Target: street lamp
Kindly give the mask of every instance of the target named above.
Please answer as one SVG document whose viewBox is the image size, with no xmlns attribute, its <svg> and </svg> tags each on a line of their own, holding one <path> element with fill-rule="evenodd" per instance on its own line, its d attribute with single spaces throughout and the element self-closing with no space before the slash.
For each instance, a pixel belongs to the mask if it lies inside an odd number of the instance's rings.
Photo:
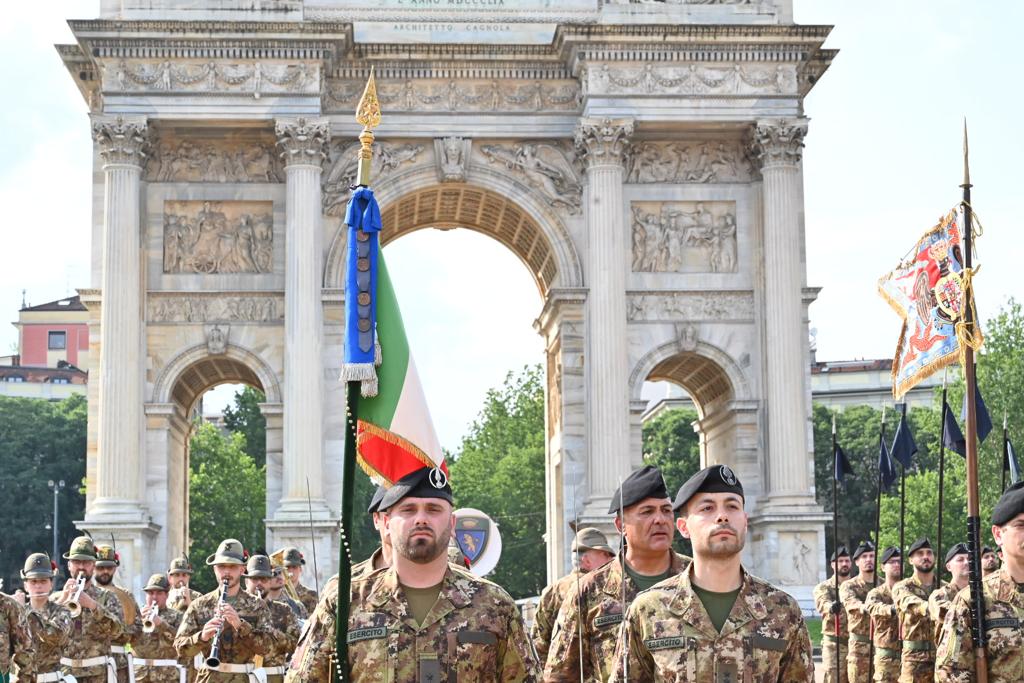
<svg viewBox="0 0 1024 683">
<path fill-rule="evenodd" d="M 48 487 L 53 490 L 54 499 L 53 522 L 52 526 L 53 530 L 53 554 L 50 559 L 55 562 L 58 552 L 58 521 L 59 499 L 58 497 L 59 491 L 65 487 L 65 480 L 56 481 L 48 480 Z"/>
</svg>

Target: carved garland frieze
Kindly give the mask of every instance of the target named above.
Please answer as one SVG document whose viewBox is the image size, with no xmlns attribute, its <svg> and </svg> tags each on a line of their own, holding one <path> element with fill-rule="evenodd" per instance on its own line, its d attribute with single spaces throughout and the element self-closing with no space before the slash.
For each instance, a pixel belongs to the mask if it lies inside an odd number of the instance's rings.
<svg viewBox="0 0 1024 683">
<path fill-rule="evenodd" d="M 627 176 L 627 183 L 700 183 L 723 182 L 748 182 L 753 179 L 754 169 L 747 156 L 745 144 L 732 141 L 713 141 L 709 142 L 645 142 L 635 145 Z"/>
<path fill-rule="evenodd" d="M 676 66 L 664 66 L 649 64 L 639 67 L 610 66 L 603 64 L 585 71 L 586 91 L 591 94 L 632 94 L 636 93 L 694 95 L 771 95 L 796 94 L 798 89 L 796 67 L 792 65 L 778 65 L 774 67 L 754 67 L 739 65 L 720 67 L 712 67 L 695 64 Z"/>
<path fill-rule="evenodd" d="M 147 321 L 157 323 L 253 322 L 277 322 L 283 319 L 283 300 L 277 296 L 222 296 L 212 297 L 202 296 L 158 295 L 150 294 L 147 303 Z M 225 337 L 229 328 L 225 325 L 222 331 Z"/>
<path fill-rule="evenodd" d="M 361 143 L 346 141 L 333 143 L 330 157 L 334 161 L 324 177 L 323 186 L 323 208 L 326 215 L 343 216 L 345 209 L 358 169 L 358 161 L 356 153 Z M 373 158 L 371 164 L 371 176 L 377 184 L 401 166 L 417 162 L 419 156 L 427 149 L 423 144 L 376 142 L 373 146 Z"/>
<path fill-rule="evenodd" d="M 489 163 L 502 165 L 524 181 L 529 187 L 537 192 L 552 207 L 563 208 L 573 215 L 581 213 L 582 197 L 582 186 L 574 165 L 574 153 L 566 144 L 527 141 L 515 144 L 489 144 L 480 146 L 480 152 Z"/>
<path fill-rule="evenodd" d="M 218 274 L 233 273 L 270 273 L 273 268 L 273 203 L 268 201 L 164 201 L 164 272 L 169 274 L 184 273 Z"/>
<path fill-rule="evenodd" d="M 737 271 L 737 242 L 735 204 L 731 202 L 633 202 L 631 206 L 632 218 L 632 270 L 636 272 L 696 272 L 733 273 Z"/>
<path fill-rule="evenodd" d="M 743 321 L 753 319 L 754 313 L 753 294 L 748 292 L 716 292 L 701 291 L 697 292 L 653 293 L 631 293 L 628 298 L 627 314 L 630 321 Z"/>
<path fill-rule="evenodd" d="M 320 65 L 315 63 L 266 63 L 260 62 L 223 64 L 217 62 L 183 61 L 123 60 L 101 63 L 103 92 L 137 92 L 141 91 L 235 93 L 250 93 L 257 98 L 264 94 L 317 94 L 320 89 Z"/>
<path fill-rule="evenodd" d="M 488 111 L 577 111 L 581 101 L 579 84 L 575 81 L 503 81 L 495 79 L 487 80 L 408 80 L 397 83 L 378 83 L 378 96 L 381 103 L 390 111 L 408 111 L 423 112 L 446 111 L 475 112 Z M 365 85 L 365 81 L 330 81 L 325 96 L 325 108 L 329 111 L 349 111 L 355 107 Z"/>
<path fill-rule="evenodd" d="M 167 139 L 158 141 L 154 146 L 145 170 L 145 180 L 152 182 L 235 182 L 275 183 L 284 181 L 283 165 L 271 142 L 266 141 L 232 142 L 215 140 Z"/>
</svg>

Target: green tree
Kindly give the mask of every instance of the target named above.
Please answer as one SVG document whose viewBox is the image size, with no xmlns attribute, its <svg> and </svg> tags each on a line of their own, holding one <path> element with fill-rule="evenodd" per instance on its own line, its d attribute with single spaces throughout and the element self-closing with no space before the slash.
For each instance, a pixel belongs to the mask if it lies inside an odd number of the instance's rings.
<svg viewBox="0 0 1024 683">
<path fill-rule="evenodd" d="M 234 406 L 225 407 L 223 413 L 225 426 L 232 432 L 239 433 L 243 436 L 245 452 L 261 467 L 266 464 L 266 420 L 258 406 L 265 401 L 265 396 L 262 391 L 246 385 L 243 390 L 236 393 L 234 399 Z"/>
<path fill-rule="evenodd" d="M 266 493 L 265 467 L 257 465 L 245 450 L 245 439 L 241 433 L 222 434 L 213 424 L 199 423 L 190 443 L 190 487 L 189 504 L 190 556 L 197 565 L 201 566 L 206 557 L 214 552 L 224 538 L 237 538 L 250 550 L 263 546 L 265 541 L 265 528 L 264 524 Z M 194 577 L 195 587 L 202 592 L 212 590 L 217 584 L 211 572 L 198 571 Z"/>
<path fill-rule="evenodd" d="M 463 439 L 450 467 L 456 506 L 476 508 L 488 514 L 499 526 L 503 544 L 502 558 L 490 578 L 505 588 L 515 598 L 539 594 L 546 582 L 544 533 L 545 527 L 545 500 L 544 485 L 545 467 L 544 392 L 541 366 L 526 366 L 518 374 L 508 373 L 502 387 L 487 391 L 482 410 Z"/>
<path fill-rule="evenodd" d="M 693 427 L 693 423 L 699 418 L 696 410 L 688 408 L 679 408 L 662 412 L 652 419 L 643 424 L 642 431 L 643 456 L 645 461 L 658 467 L 661 471 L 667 484 L 670 496 L 674 497 L 675 493 L 687 479 L 700 469 L 699 438 Z M 673 545 L 678 552 L 690 555 L 692 551 L 689 541 L 675 533 Z"/>
<path fill-rule="evenodd" d="M 58 528 L 59 552 L 63 552 L 78 533 L 73 521 L 83 519 L 85 506 L 84 485 L 87 433 L 87 404 L 84 396 L 74 395 L 62 401 L 54 402 L 31 399 L 0 397 L 0 531 L 0 576 L 9 592 L 20 584 L 19 572 L 26 557 L 33 552 L 52 553 L 52 528 L 46 528 L 53 523 L 53 495 L 46 482 L 64 480 L 67 486 L 60 493 Z"/>
</svg>

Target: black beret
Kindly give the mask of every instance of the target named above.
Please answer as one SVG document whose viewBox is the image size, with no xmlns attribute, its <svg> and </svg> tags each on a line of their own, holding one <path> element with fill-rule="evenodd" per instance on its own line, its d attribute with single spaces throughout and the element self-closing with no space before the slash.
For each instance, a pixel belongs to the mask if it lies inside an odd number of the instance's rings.
<svg viewBox="0 0 1024 683">
<path fill-rule="evenodd" d="M 673 509 L 677 511 L 686 505 L 692 497 L 699 493 L 734 493 L 745 499 L 742 485 L 732 470 L 727 465 L 716 465 L 706 468 L 691 477 L 679 490 L 673 504 Z"/>
<path fill-rule="evenodd" d="M 1003 526 L 1020 514 L 1024 512 L 1024 480 L 1010 486 L 1002 495 L 994 507 L 992 515 L 992 524 L 996 526 Z"/>
<path fill-rule="evenodd" d="M 378 486 L 374 492 L 368 507 L 367 512 L 371 514 L 378 511 L 380 503 L 388 489 L 382 486 Z"/>
<path fill-rule="evenodd" d="M 406 497 L 429 498 L 443 499 L 452 504 L 453 500 L 452 490 L 449 484 L 447 476 L 438 468 L 422 468 L 402 478 L 386 491 L 379 502 L 378 509 L 382 511 L 387 510 Z"/>
<path fill-rule="evenodd" d="M 831 561 L 835 562 L 838 558 L 843 557 L 850 557 L 850 554 L 848 550 L 845 545 L 840 545 L 837 550 L 832 553 Z"/>
<path fill-rule="evenodd" d="M 882 564 L 886 563 L 890 560 L 895 557 L 902 558 L 902 554 L 899 548 L 893 546 L 889 546 L 884 550 L 882 554 L 881 559 Z"/>
<path fill-rule="evenodd" d="M 956 555 L 969 553 L 968 547 L 966 543 L 961 542 L 954 545 L 949 549 L 945 557 L 945 563 L 949 563 Z"/>
<path fill-rule="evenodd" d="M 908 549 L 908 556 L 912 556 L 916 551 L 924 549 L 932 549 L 929 539 L 926 537 L 921 537 L 914 542 Z"/>
<path fill-rule="evenodd" d="M 862 541 L 856 548 L 852 555 L 852 559 L 855 561 L 863 554 L 869 552 L 874 552 L 875 548 L 873 544 L 869 541 Z"/>
<path fill-rule="evenodd" d="M 981 554 L 984 555 L 989 553 L 993 553 L 993 555 L 995 551 L 990 547 L 986 545 L 982 547 L 982 551 Z"/>
<path fill-rule="evenodd" d="M 646 465 L 632 473 L 626 478 L 612 496 L 608 512 L 616 514 L 621 510 L 648 498 L 668 499 L 669 495 L 664 479 L 659 469 L 652 465 Z"/>
</svg>

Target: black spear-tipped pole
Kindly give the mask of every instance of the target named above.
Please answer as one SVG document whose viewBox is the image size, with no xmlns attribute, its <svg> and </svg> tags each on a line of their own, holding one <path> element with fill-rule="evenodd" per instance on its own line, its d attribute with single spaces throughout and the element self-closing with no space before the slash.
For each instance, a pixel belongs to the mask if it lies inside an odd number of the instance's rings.
<svg viewBox="0 0 1024 683">
<path fill-rule="evenodd" d="M 1002 444 L 1003 456 L 1001 482 L 1001 492 L 1005 492 L 1006 486 L 1007 473 L 1009 468 L 1008 425 L 1007 414 L 1004 410 L 1003 429 L 1003 439 Z"/>
<path fill-rule="evenodd" d="M 937 548 L 940 555 L 943 551 L 943 528 L 944 494 L 945 444 L 945 439 L 943 438 L 948 409 L 947 400 L 947 373 L 944 372 L 942 392 L 942 400 L 939 447 L 940 448 L 939 457 L 938 511 Z M 941 585 L 942 581 L 943 570 L 940 566 L 937 573 L 939 580 L 937 585 Z"/>
<path fill-rule="evenodd" d="M 832 443 L 833 465 L 832 490 L 833 498 L 833 556 L 836 560 L 833 568 L 835 592 L 835 602 L 839 603 L 838 551 L 839 547 L 838 524 L 838 499 L 837 476 L 838 472 L 837 461 L 837 438 L 836 417 L 833 412 L 832 425 Z M 839 613 L 834 614 L 835 633 L 837 641 L 835 649 L 835 663 L 836 681 L 840 681 L 840 651 L 839 642 L 841 621 Z"/>
<path fill-rule="evenodd" d="M 899 532 L 899 546 L 902 554 L 905 545 L 905 521 L 906 499 L 906 467 L 901 460 L 900 465 L 900 509 Z M 901 412 L 905 417 L 907 407 L 905 401 L 901 406 Z M 900 577 L 903 578 L 904 572 L 903 564 L 901 562 Z M 897 432 L 900 432 L 898 427 Z"/>
<path fill-rule="evenodd" d="M 876 552 L 881 548 L 880 543 L 880 512 L 883 487 L 883 477 L 881 467 L 879 467 L 876 504 L 875 525 L 875 532 L 874 537 Z M 885 434 L 886 408 L 883 404 L 879 432 L 879 453 L 881 457 L 881 452 L 885 447 Z M 878 573 L 876 570 L 873 582 L 873 586 L 877 586 L 878 580 Z"/>
<path fill-rule="evenodd" d="M 962 306 L 968 339 L 960 339 L 964 344 L 963 355 L 966 402 L 966 418 L 965 422 L 968 525 L 967 530 L 970 566 L 969 581 L 972 638 L 975 651 L 975 680 L 979 683 L 987 683 L 988 675 L 986 651 L 987 635 L 984 620 L 985 609 L 982 587 L 978 474 L 976 379 L 973 346 L 969 342 L 973 342 L 975 323 L 973 305 L 973 293 L 967 290 Z M 963 141 L 964 155 L 964 170 L 962 204 L 964 219 L 964 269 L 969 272 L 972 267 L 972 226 L 971 186 L 969 173 L 967 128 L 965 120 Z"/>
</svg>

